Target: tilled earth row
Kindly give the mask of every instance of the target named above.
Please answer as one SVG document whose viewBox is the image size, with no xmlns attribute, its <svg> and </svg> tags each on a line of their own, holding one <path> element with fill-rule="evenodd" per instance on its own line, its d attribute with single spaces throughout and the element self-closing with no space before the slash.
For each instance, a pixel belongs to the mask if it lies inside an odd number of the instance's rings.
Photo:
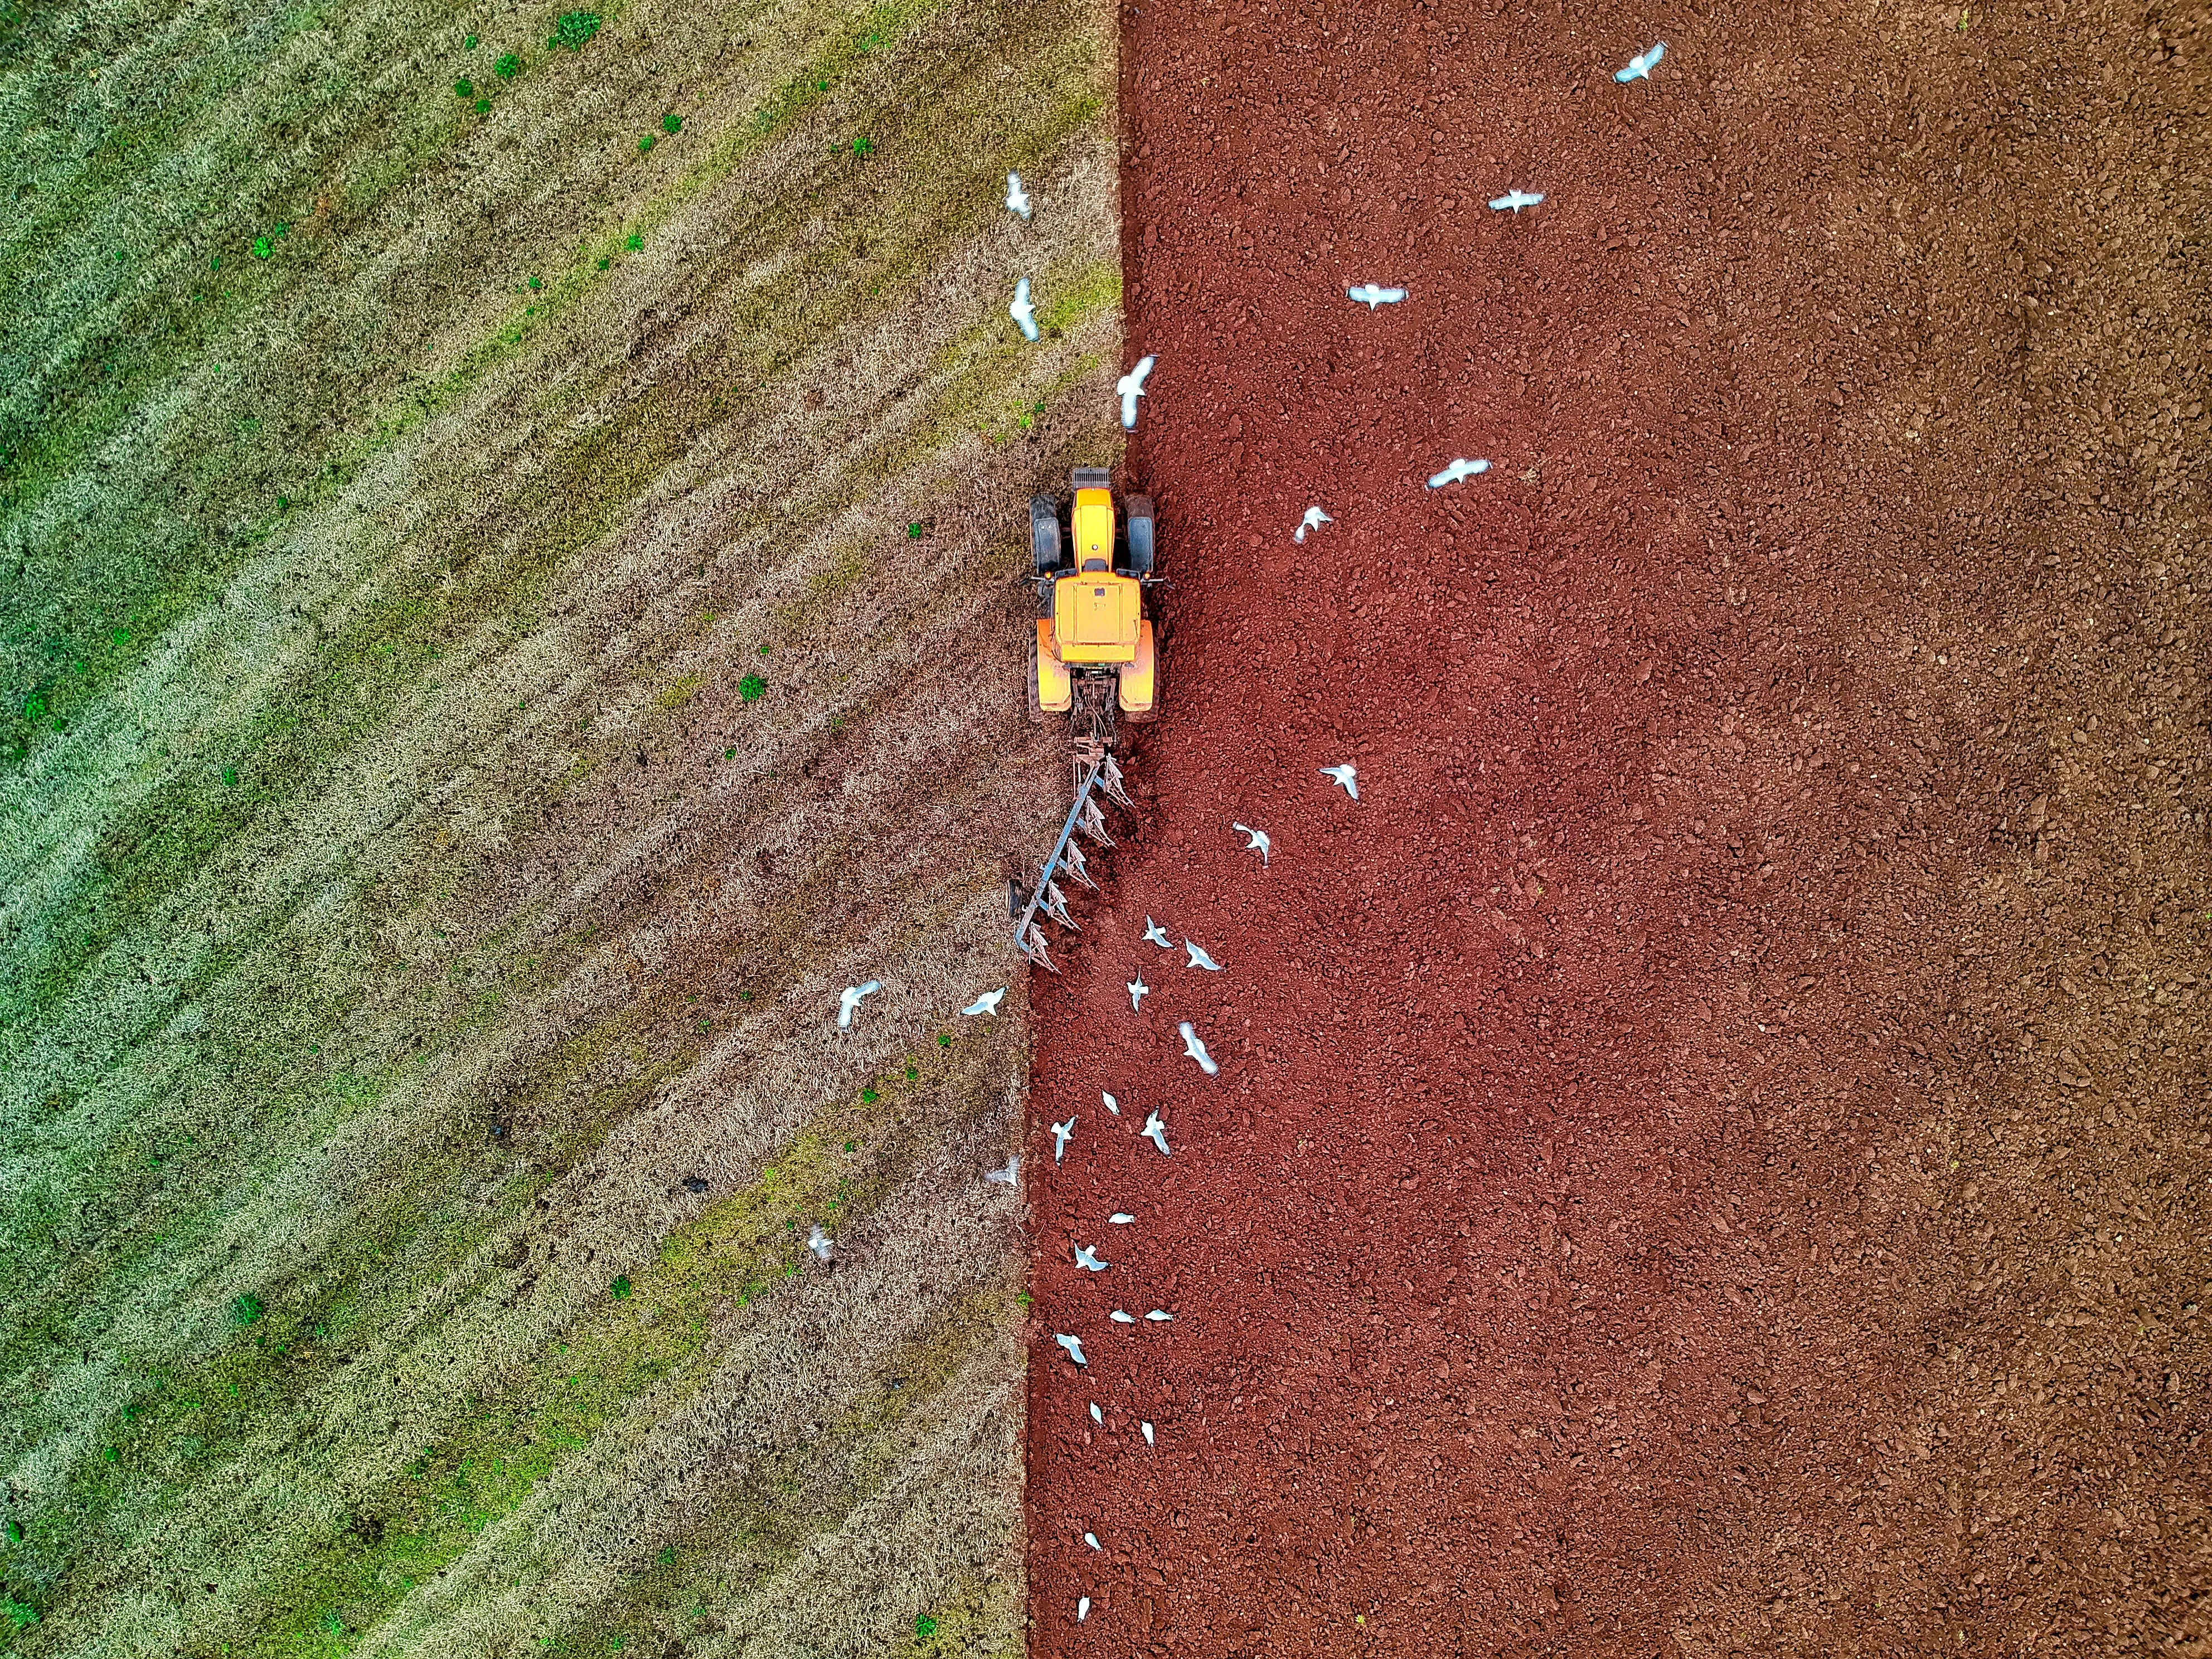
<svg viewBox="0 0 2212 1659">
<path fill-rule="evenodd" d="M 1165 713 L 1135 754 L 1139 810 L 1038 1008 L 1029 1486 L 1033 1653 L 2202 1653 L 2212 1637 L 2205 1505 L 2204 1025 L 2197 1008 L 2208 884 L 2203 635 L 2204 276 L 2185 248 L 2206 208 L 2203 13 L 1796 5 L 1632 13 L 1432 3 L 1371 14 L 1304 4 L 1124 10 L 1124 211 L 1128 355 L 1158 355 L 1129 460 L 1161 512 Z M 1612 75 L 1658 37 L 1668 52 L 1648 83 Z M 1370 312 L 1344 292 L 1370 279 L 1410 296 Z M 1424 481 L 1456 455 L 1492 469 L 1437 489 Z M 1184 1056 L 1184 1020 L 1222 1063 L 1211 1079 Z M 1546 197 L 1519 214 L 1486 205 L 1513 187 Z M 1358 801 L 1317 770 L 1353 763 Z M 1044 1127 L 1074 1115 L 1058 1165 Z M 1157 1109 L 1170 1155 L 1137 1134 Z M 1265 864 L 1231 822 L 1269 833 Z"/>
</svg>

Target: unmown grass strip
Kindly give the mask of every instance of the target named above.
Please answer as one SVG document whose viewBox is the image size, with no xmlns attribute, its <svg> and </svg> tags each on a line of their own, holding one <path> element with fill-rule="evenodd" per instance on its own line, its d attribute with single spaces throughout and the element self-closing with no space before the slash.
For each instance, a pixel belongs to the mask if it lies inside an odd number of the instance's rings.
<svg viewBox="0 0 2212 1659">
<path fill-rule="evenodd" d="M 323 650 L 325 689 L 356 704 L 350 722 L 337 722 L 327 708 L 304 713 L 297 688 L 275 700 L 259 718 L 263 732 L 243 732 L 227 746 L 236 754 L 258 751 L 262 775 L 291 777 L 294 756 L 331 752 L 333 725 L 357 732 L 381 727 L 408 665 L 437 655 L 433 644 L 453 644 L 466 627 L 517 599 L 521 586 L 546 583 L 549 567 L 592 545 L 610 531 L 617 518 L 689 445 L 684 410 L 703 390 L 688 375 L 669 375 L 605 423 L 569 440 L 549 465 L 544 498 L 565 504 L 556 518 L 506 562 L 512 568 L 502 582 L 488 583 L 476 560 L 465 564 L 468 590 L 441 605 L 404 593 L 386 599 L 377 626 L 358 622 Z M 205 777 L 179 774 L 158 788 L 106 838 L 101 861 L 106 879 L 88 896 L 95 915 L 64 915 L 49 931 L 60 946 L 45 952 L 27 994 L 20 987 L 0 1008 L 19 1024 L 53 1003 L 148 896 L 174 890 L 184 870 L 198 866 L 243 825 L 240 801 L 213 799 Z M 787 360 L 832 331 L 857 296 L 857 280 L 801 309 L 777 304 L 788 295 L 761 295 L 757 315 L 785 319 L 776 355 Z M 904 264 L 909 275 L 932 267 L 941 250 L 970 234 L 982 210 L 972 207 L 957 217 L 923 216 L 924 229 Z M 258 743 L 282 727 L 282 744 Z M 443 625 L 434 631 L 421 624 L 434 614 Z M 494 515 L 479 515 L 487 530 Z"/>
<path fill-rule="evenodd" d="M 544 1636 L 565 1653 L 594 1656 L 651 1650 L 655 1643 L 684 1642 L 721 1628 L 816 1541 L 842 1528 L 914 1458 L 915 1440 L 947 1401 L 948 1392 L 1000 1338 L 1012 1289 L 1012 1283 L 974 1288 L 954 1299 L 872 1364 L 852 1397 L 815 1433 L 743 1461 L 740 1474 L 708 1489 L 702 1514 L 680 1529 L 646 1541 L 635 1565 L 601 1601 L 562 1610 L 558 1629 Z M 968 1650 L 955 1644 L 978 1632 L 989 1598 L 981 1583 L 967 1583 L 931 1607 L 937 1640 L 917 1643 L 914 1651 L 950 1655 Z"/>
<path fill-rule="evenodd" d="M 421 1285 L 436 1283 L 530 1210 L 538 1197 L 597 1151 L 608 1132 L 660 1083 L 690 1069 L 697 1049 L 680 1044 L 656 1060 L 646 1047 L 649 1014 L 631 1006 L 567 1041 L 503 1109 L 525 1130 L 494 1144 L 469 1121 L 394 1137 L 380 1164 L 362 1171 L 343 1200 L 354 1211 L 323 1254 L 287 1281 L 252 1285 L 254 1329 L 202 1359 L 124 1358 L 142 1387 L 75 1468 L 60 1504 L 32 1508 L 31 1544 L 11 1565 L 18 1582 L 46 1591 L 88 1551 L 126 1547 L 194 1483 L 207 1483 L 239 1458 L 293 1453 L 325 1431 L 319 1397 L 343 1368 L 487 1291 L 505 1264 L 482 1261 L 442 1291 L 438 1310 L 410 1316 Z M 216 1235 L 232 1206 L 227 1189 L 240 1170 L 210 1161 L 222 1188 L 204 1182 L 200 1212 L 135 1231 L 135 1249 L 100 1276 L 112 1282 Z M 9 1364 L 30 1364 L 46 1328 L 18 1331 Z M 210 1293 L 221 1299 L 234 1281 L 218 1278 Z M 118 1508 L 130 1517 L 120 1531 L 108 1525 Z M 78 1288 L 98 1304 L 95 1285 Z"/>
<path fill-rule="evenodd" d="M 647 1395 L 664 1415 L 707 1382 L 713 1366 L 699 1364 L 716 1331 L 717 1304 L 773 1307 L 781 1285 L 805 1268 L 804 1228 L 818 1220 L 831 1229 L 881 1203 L 933 1149 L 934 1114 L 915 1110 L 923 1096 L 990 1097 L 988 1049 L 975 1044 L 943 1056 L 917 1056 L 913 1075 L 881 1078 L 874 1102 L 851 1097 L 826 1107 L 778 1150 L 750 1188 L 709 1206 L 662 1242 L 651 1261 L 612 1279 L 604 1299 L 538 1355 L 523 1384 L 469 1404 L 452 1428 L 414 1461 L 406 1480 L 379 1498 L 350 1534 L 296 1547 L 292 1566 L 256 1583 L 258 1609 L 238 1627 L 250 1653 L 313 1653 L 334 1617 L 348 1631 L 368 1628 L 396 1605 L 409 1586 L 455 1561 L 498 1518 L 512 1512 L 544 1479 Z"/>
<path fill-rule="evenodd" d="M 192 442 L 179 463 L 198 487 L 193 493 L 202 523 L 179 522 L 149 568 L 144 525 L 133 526 L 105 550 L 79 537 L 72 560 L 80 573 L 93 560 L 108 568 L 97 628 L 63 619 L 53 592 L 27 592 L 5 608 L 21 621 L 36 614 L 38 634 L 68 636 L 73 656 L 95 662 L 99 672 L 80 681 L 46 677 L 27 693 L 66 720 L 142 656 L 143 644 L 222 586 L 220 574 L 263 540 L 283 512 L 250 514 L 241 524 L 234 506 L 215 525 L 217 500 L 235 499 L 234 480 L 263 477 L 272 453 L 315 454 L 293 484 L 287 511 L 319 503 L 428 407 L 417 397 L 362 439 L 331 441 L 314 418 L 282 434 L 264 433 L 234 456 L 210 453 L 214 446 Z M 65 479 L 82 484 L 93 451 L 145 415 L 145 388 L 201 358 L 256 307 L 298 295 L 304 275 L 288 289 L 278 278 L 289 266 L 313 265 L 291 257 L 266 270 L 241 252 L 221 287 L 203 282 L 216 274 L 185 270 L 185 287 L 238 293 L 218 307 L 203 303 L 204 294 L 179 298 L 167 289 L 142 291 L 132 302 L 138 308 L 91 344 L 77 343 L 102 361 L 80 395 L 42 403 L 36 421 L 11 437 L 0 433 L 0 508 L 22 514 Z M 0 708 L 0 759 L 22 757 L 44 728 L 41 723 L 18 716 L 21 704 Z M 419 168 L 422 154 L 400 154 L 372 195 L 379 201 Z M 88 649 L 118 627 L 142 643 L 125 653 Z M 380 115 L 363 115 L 348 140 L 383 134 Z M 433 150 L 458 130 L 452 118 L 432 125 Z M 301 178 L 327 176 L 311 159 L 298 170 Z M 356 185 L 356 216 L 370 206 Z M 305 240 L 283 242 L 283 250 L 297 255 Z M 292 212 L 305 231 L 315 216 Z M 265 123 L 246 124 L 258 143 Z M 271 407 L 301 400 L 269 398 Z"/>
<path fill-rule="evenodd" d="M 447 1262 L 465 1259 L 595 1148 L 610 1127 L 665 1079 L 690 1068 L 696 1052 L 686 1045 L 692 1008 L 671 986 L 566 1042 L 507 1099 L 489 1110 L 511 1125 L 511 1140 L 488 1150 L 480 1113 L 452 1126 L 440 1146 L 404 1140 L 354 1188 L 374 1204 L 336 1235 L 336 1249 L 312 1264 L 313 1282 L 255 1285 L 266 1313 L 252 1341 L 218 1355 L 198 1371 L 155 1364 L 143 1375 L 183 1380 L 142 1396 L 129 1408 L 151 1413 L 136 1433 L 112 1425 L 72 1478 L 66 1515 L 36 1516 L 36 1547 L 21 1564 L 27 1584 L 43 1589 L 64 1576 L 70 1559 L 123 1551 L 182 1494 L 150 1492 L 133 1478 L 143 1460 L 134 1449 L 119 1468 L 103 1462 L 104 1446 L 125 1435 L 133 1447 L 190 1442 L 189 1457 L 155 1465 L 164 1481 L 208 1487 L 228 1460 L 299 1455 L 320 1431 L 319 1389 L 390 1332 L 414 1285 L 439 1278 Z M 768 916 L 763 932 L 731 940 L 757 963 L 794 964 L 805 954 L 799 939 L 833 902 L 846 860 L 830 846 Z M 229 1207 L 221 1191 L 240 1178 L 238 1165 L 209 1162 L 208 1209 L 187 1224 L 164 1219 L 161 1230 L 212 1239 Z M 448 1310 L 483 1290 L 501 1268 L 481 1263 L 472 1277 L 450 1287 L 441 1301 Z M 500 1199 L 487 1210 L 465 1197 L 504 1170 Z M 784 975 L 750 974 L 762 1003 L 773 1003 Z M 94 1284 L 76 1284 L 70 1300 L 104 1301 Z M 119 1504 L 134 1512 L 121 1532 L 105 1522 Z M 655 1061 L 646 1043 L 678 1046 Z M 578 930 L 571 946 L 586 945 L 596 927 Z M 128 1255 L 101 1276 L 132 1272 Z M 140 1237 L 137 1252 L 151 1255 L 158 1241 Z M 43 1330 L 21 1333 L 36 1349 Z M 583 1105 L 562 1107 L 587 1087 Z M 222 1408 L 198 1417 L 211 1398 Z"/>
</svg>

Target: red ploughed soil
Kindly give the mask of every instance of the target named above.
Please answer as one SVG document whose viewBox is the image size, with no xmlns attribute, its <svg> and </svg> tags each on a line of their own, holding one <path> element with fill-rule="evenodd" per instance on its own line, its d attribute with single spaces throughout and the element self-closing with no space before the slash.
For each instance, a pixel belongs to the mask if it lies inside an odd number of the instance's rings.
<svg viewBox="0 0 2212 1659">
<path fill-rule="evenodd" d="M 2179 465 L 2203 283 L 2160 263 L 2173 222 L 2203 209 L 2195 51 L 2148 46 L 2118 14 L 1959 24 L 1958 9 L 1344 7 L 1178 5 L 1124 14 L 1127 352 L 1158 355 L 1129 459 L 1161 509 L 1165 712 L 1127 768 L 1140 799 L 1055 980 L 1037 975 L 1030 1185 L 1037 1245 L 1030 1413 L 1031 1652 L 1170 1655 L 2203 1652 L 2207 1583 L 2200 1179 L 2194 922 L 2206 884 L 2198 640 L 2203 490 Z M 1657 36 L 1669 53 L 1648 86 L 1610 75 Z M 1456 456 L 1491 459 L 1489 474 L 1432 491 L 1423 479 Z M 1342 292 L 1370 279 L 1413 295 L 1372 314 Z M 1210 1079 L 1182 1052 L 1188 1019 L 1222 1064 Z M 1484 204 L 1514 186 L 1548 198 L 1517 217 Z M 1074 1115 L 1075 1138 L 1055 1168 L 1045 1126 Z M 2166 194 L 2094 192 L 2154 173 Z M 1357 764 L 1357 803 L 1318 772 Z M 1231 821 L 1273 836 L 1267 867 Z M 1158 1109 L 1172 1156 L 1138 1135 Z M 1292 542 L 1310 503 L 1335 520 Z"/>
</svg>

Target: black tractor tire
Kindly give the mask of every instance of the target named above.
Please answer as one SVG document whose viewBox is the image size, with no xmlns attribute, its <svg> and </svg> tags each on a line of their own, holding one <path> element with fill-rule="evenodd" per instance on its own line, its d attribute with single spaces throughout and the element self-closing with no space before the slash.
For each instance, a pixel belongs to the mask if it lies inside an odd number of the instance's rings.
<svg viewBox="0 0 2212 1659">
<path fill-rule="evenodd" d="M 1062 540 L 1058 508 L 1052 496 L 1038 495 L 1031 499 L 1031 533 L 1034 570 L 1041 576 L 1058 570 L 1063 562 Z"/>
<path fill-rule="evenodd" d="M 1142 577 L 1152 574 L 1155 562 L 1155 523 L 1152 502 L 1147 495 L 1127 496 L 1126 502 L 1127 567 L 1129 574 Z"/>
<path fill-rule="evenodd" d="M 1035 633 L 1032 629 L 1027 655 L 1027 702 L 1031 722 L 1041 725 L 1045 719 L 1039 691 L 1039 651 Z"/>
</svg>

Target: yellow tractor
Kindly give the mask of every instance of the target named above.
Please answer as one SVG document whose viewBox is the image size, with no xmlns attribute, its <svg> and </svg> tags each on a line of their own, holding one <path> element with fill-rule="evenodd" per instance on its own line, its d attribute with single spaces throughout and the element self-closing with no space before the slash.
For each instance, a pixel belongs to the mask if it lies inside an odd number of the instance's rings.
<svg viewBox="0 0 2212 1659">
<path fill-rule="evenodd" d="M 1112 745 L 1115 714 L 1142 723 L 1158 716 L 1158 672 L 1154 623 L 1145 613 L 1144 590 L 1154 582 L 1154 518 L 1148 497 L 1128 495 L 1117 519 L 1109 472 L 1106 468 L 1077 467 L 1072 473 L 1072 500 L 1065 506 L 1048 495 L 1032 498 L 1031 542 L 1040 610 L 1031 656 L 1029 695 L 1033 719 L 1065 712 L 1072 715 L 1076 749 L 1090 750 L 1093 766 Z"/>
<path fill-rule="evenodd" d="M 1113 753 L 1117 715 L 1140 723 L 1158 717 L 1158 671 L 1154 622 L 1146 615 L 1145 591 L 1154 584 L 1154 514 L 1148 497 L 1128 495 L 1118 521 L 1109 469 L 1078 466 L 1072 473 L 1072 501 L 1039 495 L 1031 502 L 1031 543 L 1039 611 L 1029 663 L 1029 701 L 1033 720 L 1063 713 L 1071 716 L 1074 799 L 1057 840 L 1031 889 L 1014 883 L 1009 902 L 1017 947 L 1036 964 L 1054 970 L 1040 918 L 1073 931 L 1078 926 L 1055 880 L 1060 874 L 1095 887 L 1074 836 L 1083 834 L 1103 848 L 1114 846 L 1096 794 L 1132 807 Z"/>
</svg>

